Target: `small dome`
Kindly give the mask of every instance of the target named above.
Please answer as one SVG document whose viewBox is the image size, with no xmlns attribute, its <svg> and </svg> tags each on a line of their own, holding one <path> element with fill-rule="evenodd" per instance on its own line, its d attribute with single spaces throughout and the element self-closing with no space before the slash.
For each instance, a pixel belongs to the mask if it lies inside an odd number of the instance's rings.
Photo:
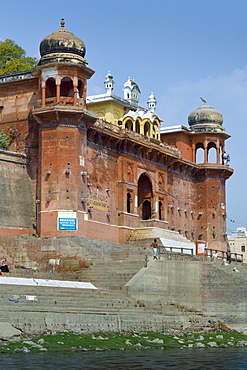
<svg viewBox="0 0 247 370">
<path fill-rule="evenodd" d="M 223 115 L 217 110 L 205 103 L 197 109 L 189 114 L 188 118 L 188 122 L 192 130 L 197 131 L 223 131 L 224 129 L 222 128 L 223 120 Z"/>
<path fill-rule="evenodd" d="M 56 57 L 60 57 L 63 56 L 72 59 L 74 58 L 79 60 L 77 61 L 85 62 L 84 57 L 86 52 L 86 48 L 84 42 L 79 38 L 64 28 L 65 23 L 63 19 L 61 21 L 61 28 L 56 31 L 42 40 L 40 44 L 41 64 L 43 64 L 41 60 L 46 60 L 46 64 L 48 60 L 55 61 Z"/>
<path fill-rule="evenodd" d="M 223 115 L 218 111 L 207 104 L 203 104 L 203 105 L 188 115 L 188 122 L 190 126 L 192 126 L 198 124 L 210 123 L 215 124 L 222 125 L 223 123 Z"/>
<path fill-rule="evenodd" d="M 130 88 L 131 90 L 136 89 L 140 94 L 141 92 L 138 85 L 137 84 L 130 76 L 126 82 L 125 81 L 124 88 Z"/>
</svg>

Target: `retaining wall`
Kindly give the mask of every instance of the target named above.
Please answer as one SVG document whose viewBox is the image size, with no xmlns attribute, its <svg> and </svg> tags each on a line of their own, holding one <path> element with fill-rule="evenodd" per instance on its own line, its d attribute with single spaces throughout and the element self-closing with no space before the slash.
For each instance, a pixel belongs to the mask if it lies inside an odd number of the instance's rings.
<svg viewBox="0 0 247 370">
<path fill-rule="evenodd" d="M 0 150 L 0 227 L 0 235 L 15 235 L 28 233 L 33 231 L 35 222 L 35 198 L 33 192 L 32 182 L 27 171 L 27 158 L 25 154 L 14 153 L 2 150 Z"/>
<path fill-rule="evenodd" d="M 214 264 L 207 261 L 189 261 L 164 260 L 160 261 L 150 261 L 147 268 L 143 268 L 124 286 L 130 296 L 136 299 L 148 299 L 154 302 L 164 301 L 173 302 L 200 310 L 207 315 L 213 315 L 220 320 L 229 324 L 245 324 L 247 319 L 247 266 L 238 266 L 239 272 L 233 272 L 234 265 L 226 266 L 221 266 L 220 262 Z"/>
</svg>

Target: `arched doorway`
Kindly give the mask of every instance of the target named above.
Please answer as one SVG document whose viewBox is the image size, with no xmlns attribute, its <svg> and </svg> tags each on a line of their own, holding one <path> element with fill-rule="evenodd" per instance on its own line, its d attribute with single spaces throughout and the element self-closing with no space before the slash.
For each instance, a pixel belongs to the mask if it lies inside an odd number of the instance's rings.
<svg viewBox="0 0 247 370">
<path fill-rule="evenodd" d="M 163 206 L 162 201 L 159 201 L 159 220 L 162 220 Z"/>
<path fill-rule="evenodd" d="M 128 191 L 127 196 L 127 213 L 131 213 L 131 195 Z"/>
<path fill-rule="evenodd" d="M 151 218 L 151 202 L 149 200 L 145 200 L 142 205 L 142 218 L 143 220 L 147 220 Z"/>
<path fill-rule="evenodd" d="M 150 180 L 148 176 L 144 173 L 139 177 L 138 184 L 138 204 L 139 214 L 142 219 L 145 220 L 151 219 L 152 211 L 152 197 L 153 199 L 152 185 Z"/>
</svg>

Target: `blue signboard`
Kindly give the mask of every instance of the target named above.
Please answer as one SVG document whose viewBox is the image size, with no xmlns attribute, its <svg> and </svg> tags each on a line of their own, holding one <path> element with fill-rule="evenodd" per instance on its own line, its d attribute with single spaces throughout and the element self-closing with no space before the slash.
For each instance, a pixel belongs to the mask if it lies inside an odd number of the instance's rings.
<svg viewBox="0 0 247 370">
<path fill-rule="evenodd" d="M 77 230 L 77 218 L 58 218 L 58 229 L 61 230 Z"/>
</svg>

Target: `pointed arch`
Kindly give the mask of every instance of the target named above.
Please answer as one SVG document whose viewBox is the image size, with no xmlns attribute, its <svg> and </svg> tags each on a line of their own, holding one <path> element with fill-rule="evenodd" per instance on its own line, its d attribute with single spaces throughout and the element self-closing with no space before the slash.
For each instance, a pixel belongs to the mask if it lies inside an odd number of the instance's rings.
<svg viewBox="0 0 247 370">
<path fill-rule="evenodd" d="M 204 146 L 202 142 L 198 142 L 195 147 L 196 155 L 196 162 L 197 164 L 202 163 L 204 163 Z"/>
<path fill-rule="evenodd" d="M 73 88 L 73 83 L 70 77 L 65 77 L 61 80 L 60 91 L 60 95 L 64 97 L 68 97 L 69 95 L 73 93 L 74 89 Z"/>
<path fill-rule="evenodd" d="M 132 120 L 128 119 L 130 120 L 127 120 L 125 124 L 125 128 L 127 128 L 129 130 L 133 130 L 133 124 Z"/>
<path fill-rule="evenodd" d="M 138 208 L 140 217 L 144 220 L 146 220 L 151 219 L 152 215 L 153 194 L 153 187 L 152 183 L 148 174 L 144 172 L 140 176 L 138 180 Z"/>
<path fill-rule="evenodd" d="M 54 78 L 48 78 L 46 82 L 46 88 L 45 92 L 46 98 L 56 97 L 56 83 Z"/>
<path fill-rule="evenodd" d="M 163 203 L 160 199 L 158 205 L 158 210 L 159 220 L 162 220 L 163 218 Z"/>
<path fill-rule="evenodd" d="M 132 203 L 132 199 L 131 194 L 129 191 L 127 194 L 127 213 L 132 213 L 132 208 L 131 210 L 132 206 L 131 208 Z"/>
<path fill-rule="evenodd" d="M 79 98 L 83 98 L 84 83 L 83 82 L 80 78 L 78 81 L 78 92 Z"/>
<path fill-rule="evenodd" d="M 209 142 L 207 146 L 207 150 L 208 160 L 209 163 L 216 163 L 217 161 L 216 144 L 213 142 Z"/>
<path fill-rule="evenodd" d="M 141 130 L 140 132 L 140 123 L 139 119 L 136 119 L 136 132 L 140 134 Z"/>
<path fill-rule="evenodd" d="M 150 137 L 150 124 L 147 120 L 144 124 L 144 135 L 148 137 Z"/>
</svg>

